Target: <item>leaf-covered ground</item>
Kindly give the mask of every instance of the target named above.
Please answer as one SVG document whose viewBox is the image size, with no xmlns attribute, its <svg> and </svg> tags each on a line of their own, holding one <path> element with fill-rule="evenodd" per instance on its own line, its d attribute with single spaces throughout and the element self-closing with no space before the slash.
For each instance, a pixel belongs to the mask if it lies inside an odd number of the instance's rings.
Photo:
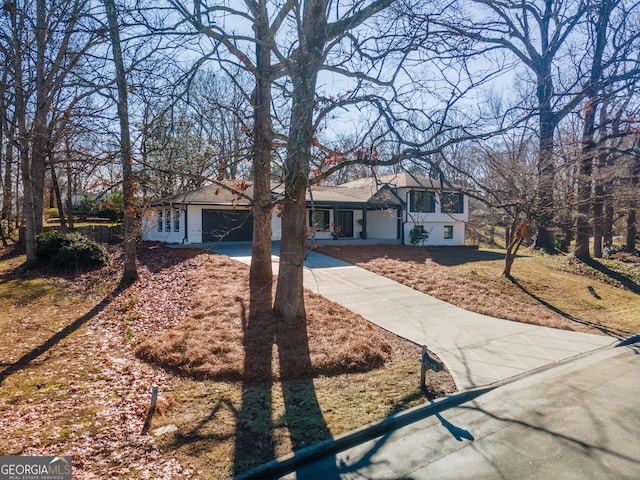
<svg viewBox="0 0 640 480">
<path fill-rule="evenodd" d="M 272 351 L 273 382 L 242 383 L 244 346 L 242 336 L 242 305 L 246 303 L 246 267 L 225 257 L 196 250 L 169 249 L 164 246 L 145 244 L 139 249 L 139 281 L 122 292 L 117 289 L 121 260 L 118 248 L 113 248 L 109 266 L 90 272 L 26 272 L 19 267 L 24 258 L 13 251 L 0 251 L 0 327 L 4 333 L 0 346 L 0 455 L 72 455 L 74 478 L 224 478 L 304 446 L 344 432 L 425 401 L 418 388 L 418 347 L 379 329 L 317 296 L 309 296 L 309 343 L 316 367 L 313 377 L 277 382 L 280 352 L 275 346 Z M 160 385 L 161 398 L 151 429 L 174 424 L 178 430 L 161 436 L 141 434 L 153 385 Z M 430 395 L 437 396 L 455 389 L 448 373 L 428 375 Z M 217 375 L 226 364 L 231 375 Z M 136 352 L 155 362 L 149 363 L 137 357 Z M 322 335 L 329 330 L 334 337 Z"/>
</svg>

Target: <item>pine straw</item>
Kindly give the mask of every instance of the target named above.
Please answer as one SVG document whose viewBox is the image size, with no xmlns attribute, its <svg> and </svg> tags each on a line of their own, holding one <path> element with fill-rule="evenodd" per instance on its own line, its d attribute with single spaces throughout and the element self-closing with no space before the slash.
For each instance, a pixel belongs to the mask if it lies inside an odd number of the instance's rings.
<svg viewBox="0 0 640 480">
<path fill-rule="evenodd" d="M 302 332 L 295 333 L 293 328 L 271 315 L 258 319 L 259 325 L 248 328 L 249 295 L 247 266 L 217 254 L 203 253 L 198 256 L 198 266 L 188 281 L 195 286 L 190 311 L 182 321 L 172 329 L 146 339 L 138 346 L 136 353 L 140 358 L 182 375 L 223 381 L 287 379 L 360 372 L 382 366 L 389 358 L 393 349 L 387 338 L 388 334 L 344 308 L 310 292 L 305 292 L 307 315 L 307 336 Z M 278 351 L 287 357 L 286 372 L 281 372 Z M 247 351 L 260 358 L 244 358 Z"/>
<path fill-rule="evenodd" d="M 356 265 L 410 287 L 416 290 L 471 311 L 504 319 L 561 329 L 599 333 L 594 329 L 566 318 L 523 294 L 519 288 L 504 277 L 492 278 L 490 282 L 473 272 L 467 275 L 453 273 L 451 269 L 435 261 L 432 256 L 444 257 L 447 253 L 455 257 L 456 249 L 442 249 L 436 252 L 423 247 L 391 245 L 376 246 L 346 247 L 323 246 L 317 250 L 321 253 L 332 256 Z M 469 251 L 459 250 L 458 255 L 470 255 Z M 483 252 L 474 252 L 481 256 Z M 455 264 L 454 259 L 449 264 Z"/>
</svg>

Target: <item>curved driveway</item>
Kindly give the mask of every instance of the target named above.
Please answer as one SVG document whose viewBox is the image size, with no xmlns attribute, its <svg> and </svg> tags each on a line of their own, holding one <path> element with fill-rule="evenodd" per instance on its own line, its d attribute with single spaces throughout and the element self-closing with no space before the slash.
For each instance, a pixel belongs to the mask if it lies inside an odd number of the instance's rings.
<svg viewBox="0 0 640 480">
<path fill-rule="evenodd" d="M 439 356 L 451 373 L 459 389 L 464 390 L 469 388 L 487 385 L 601 348 L 617 343 L 617 338 L 555 329 L 499 319 L 465 310 L 363 269 L 312 251 L 305 263 L 305 287 L 351 310 L 383 328 L 420 345 L 425 345 Z M 250 246 L 217 244 L 213 250 L 246 263 L 250 262 Z M 277 267 L 278 257 L 274 256 L 274 272 Z"/>
</svg>

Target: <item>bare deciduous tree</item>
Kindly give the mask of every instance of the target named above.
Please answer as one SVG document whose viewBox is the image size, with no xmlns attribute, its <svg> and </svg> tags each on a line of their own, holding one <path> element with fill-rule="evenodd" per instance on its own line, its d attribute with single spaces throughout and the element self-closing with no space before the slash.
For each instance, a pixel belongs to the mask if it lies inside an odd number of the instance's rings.
<svg viewBox="0 0 640 480">
<path fill-rule="evenodd" d="M 121 43 L 118 18 L 115 5 L 113 0 L 104 0 L 109 32 L 111 41 L 117 88 L 117 110 L 120 127 L 120 150 L 123 179 L 124 213 L 124 238 L 123 242 L 124 250 L 124 269 L 121 284 L 126 286 L 137 280 L 138 276 L 136 261 L 136 243 L 137 239 L 136 218 L 136 207 L 135 192 L 136 188 L 133 175 L 133 158 L 129 118 L 128 95 L 128 88 Z"/>
</svg>

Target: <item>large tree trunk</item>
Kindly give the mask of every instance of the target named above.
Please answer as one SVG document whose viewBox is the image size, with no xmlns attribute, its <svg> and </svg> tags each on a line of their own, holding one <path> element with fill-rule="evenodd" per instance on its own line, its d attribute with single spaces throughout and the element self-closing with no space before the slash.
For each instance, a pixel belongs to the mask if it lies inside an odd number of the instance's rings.
<svg viewBox="0 0 640 480">
<path fill-rule="evenodd" d="M 592 204 L 593 167 L 596 147 L 595 135 L 597 130 L 596 123 L 596 111 L 600 102 L 599 97 L 600 89 L 599 84 L 603 71 L 602 64 L 604 49 L 607 43 L 607 29 L 609 22 L 611 6 L 610 0 L 600 2 L 595 26 L 596 40 L 590 75 L 590 80 L 586 90 L 586 103 L 584 109 L 585 118 L 583 127 L 582 154 L 579 166 L 578 187 L 578 196 L 575 257 L 586 259 L 590 257 L 589 249 L 589 240 L 591 231 L 589 217 Z"/>
<path fill-rule="evenodd" d="M 137 239 L 136 218 L 135 189 L 132 167 L 132 152 L 129 120 L 126 73 L 124 65 L 114 0 L 104 0 L 109 26 L 116 76 L 116 81 L 118 93 L 117 110 L 120 126 L 120 149 L 123 177 L 123 186 L 124 220 L 123 224 L 124 236 L 123 244 L 124 250 L 124 269 L 121 284 L 125 286 L 134 282 L 138 277 L 136 262 L 136 243 Z"/>
<path fill-rule="evenodd" d="M 285 188 L 285 196 L 282 206 L 282 231 L 279 269 L 274 308 L 275 314 L 288 323 L 303 323 L 306 319 L 303 290 L 303 266 L 305 254 L 306 228 L 306 195 L 309 167 L 309 158 L 312 137 L 310 139 L 313 97 L 307 101 L 299 97 L 294 102 L 292 110 L 284 178 Z"/>
<path fill-rule="evenodd" d="M 603 240 L 605 220 L 604 215 L 604 203 L 606 187 L 605 174 L 605 170 L 609 153 L 606 149 L 602 149 L 598 154 L 596 158 L 596 171 L 593 179 L 594 183 L 593 200 L 593 258 L 602 258 L 603 254 Z M 606 137 L 606 103 L 601 107 L 600 118 L 600 124 L 599 129 L 601 138 Z"/>
<path fill-rule="evenodd" d="M 536 200 L 536 218 L 537 234 L 534 247 L 550 253 L 555 252 L 552 232 L 554 213 L 554 162 L 553 158 L 554 148 L 554 134 L 557 121 L 552 111 L 550 102 L 553 89 L 550 71 L 546 71 L 538 75 L 538 84 L 537 93 L 539 109 L 539 147 L 537 167 L 538 171 L 538 180 Z"/>
<path fill-rule="evenodd" d="M 614 227 L 614 223 L 615 209 L 613 203 L 613 196 L 610 192 L 606 195 L 605 212 L 605 216 L 603 242 L 605 248 L 609 248 L 613 245 Z"/>
<path fill-rule="evenodd" d="M 42 231 L 43 198 L 45 163 L 47 144 L 47 119 L 48 107 L 45 80 L 46 24 L 46 5 L 44 0 L 37 0 L 36 16 L 36 108 L 34 117 L 30 152 L 28 145 L 26 123 L 26 100 L 24 96 L 21 60 L 18 55 L 15 63 L 17 91 L 16 96 L 16 110 L 19 126 L 18 130 L 23 180 L 23 191 L 24 197 L 23 206 L 25 233 L 24 238 L 26 253 L 26 268 L 36 267 L 38 261 L 36 236 Z"/>
<path fill-rule="evenodd" d="M 596 147 L 594 138 L 595 128 L 595 117 L 596 103 L 595 96 L 589 96 L 589 101 L 593 102 L 587 105 L 585 115 L 583 134 L 583 146 L 578 171 L 578 198 L 576 228 L 576 238 L 574 254 L 577 258 L 586 259 L 590 258 L 589 244 L 591 229 L 590 217 L 592 202 L 593 164 L 594 152 Z"/>
<path fill-rule="evenodd" d="M 317 76 L 323 61 L 323 50 L 326 40 L 326 20 L 327 0 L 315 0 L 305 5 L 303 23 L 299 28 L 299 46 L 292 56 L 290 76 L 293 88 L 292 108 L 284 176 L 285 190 L 282 213 L 282 234 L 279 271 L 274 310 L 278 316 L 291 325 L 302 324 L 306 321 L 303 290 L 303 276 L 306 234 L 306 194 L 309 175 L 311 148 L 314 136 L 313 121 L 313 113 Z"/>
<path fill-rule="evenodd" d="M 640 184 L 640 155 L 636 155 L 633 161 L 631 181 L 631 198 L 629 203 L 629 207 L 627 215 L 626 236 L 626 251 L 632 254 L 635 250 L 637 231 L 637 217 L 638 195 L 638 188 Z"/>
<path fill-rule="evenodd" d="M 252 319 L 272 309 L 272 288 L 273 276 L 271 254 L 272 228 L 271 224 L 272 208 L 270 173 L 273 137 L 271 115 L 271 68 L 270 61 L 271 49 L 268 40 L 268 19 L 265 3 L 261 0 L 255 24 L 257 67 L 254 97 L 254 123 L 253 166 L 254 180 L 252 256 L 250 270 L 250 315 Z"/>
</svg>

